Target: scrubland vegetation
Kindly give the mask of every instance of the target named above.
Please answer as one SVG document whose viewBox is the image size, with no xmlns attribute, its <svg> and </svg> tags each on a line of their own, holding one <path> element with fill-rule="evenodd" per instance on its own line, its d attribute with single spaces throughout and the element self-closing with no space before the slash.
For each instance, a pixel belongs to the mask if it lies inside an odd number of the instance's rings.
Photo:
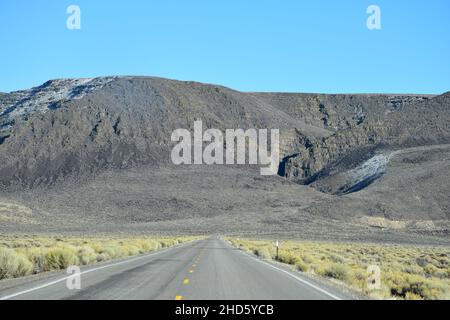
<svg viewBox="0 0 450 320">
<path fill-rule="evenodd" d="M 278 261 L 291 265 L 300 271 L 328 278 L 343 283 L 352 288 L 373 298 L 386 299 L 406 299 L 410 300 L 423 299 L 450 299 L 450 247 L 419 247 L 394 245 L 342 243 L 303 242 L 287 241 L 280 243 Z M 235 246 L 252 253 L 264 259 L 271 259 L 276 260 L 276 249 L 274 241 L 247 240 L 229 238 L 228 240 Z M 369 281 L 370 275 L 367 268 L 372 265 L 379 266 L 381 273 L 381 286 L 377 289 L 371 288 Z"/>
<path fill-rule="evenodd" d="M 19 277 L 41 272 L 64 269 L 71 265 L 86 265 L 104 261 L 146 253 L 167 247 L 198 239 L 194 237 L 158 238 L 149 237 L 137 238 L 92 238 L 88 239 L 82 238 L 52 237 L 0 236 L 0 279 Z"/>
</svg>

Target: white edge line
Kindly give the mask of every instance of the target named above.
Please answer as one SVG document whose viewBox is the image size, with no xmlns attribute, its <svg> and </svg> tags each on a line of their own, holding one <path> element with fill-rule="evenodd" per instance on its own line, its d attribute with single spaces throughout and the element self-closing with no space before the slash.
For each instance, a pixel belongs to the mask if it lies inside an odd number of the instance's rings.
<svg viewBox="0 0 450 320">
<path fill-rule="evenodd" d="M 253 258 L 256 259 L 256 260 L 271 267 L 272 268 L 284 273 L 309 286 L 323 293 L 336 300 L 341 300 L 343 299 L 315 285 L 310 282 L 299 277 L 285 270 L 279 268 L 270 264 L 270 263 L 260 260 L 255 257 Z"/>
<path fill-rule="evenodd" d="M 343 299 L 329 292 L 328 291 L 317 286 L 308 281 L 296 276 L 296 275 L 292 274 L 292 273 L 277 267 L 265 261 L 259 259 L 253 255 L 241 250 L 240 252 L 245 255 L 259 262 L 279 271 L 286 274 L 300 282 L 307 285 L 316 290 L 336 300 L 341 300 Z"/>
<path fill-rule="evenodd" d="M 185 243 L 178 246 L 169 247 L 169 248 L 161 250 L 147 254 L 137 257 L 114 263 L 108 264 L 103 266 L 90 269 L 83 271 L 79 274 L 80 276 L 86 274 L 103 269 L 104 269 L 131 262 L 142 259 L 157 255 L 170 250 L 171 249 L 179 248 L 184 246 L 190 244 L 197 242 L 197 241 Z M 70 275 L 38 286 L 22 291 L 12 294 L 6 296 L 0 297 L 0 301 L 8 300 L 15 297 L 45 288 L 59 283 L 65 281 L 74 275 Z"/>
</svg>

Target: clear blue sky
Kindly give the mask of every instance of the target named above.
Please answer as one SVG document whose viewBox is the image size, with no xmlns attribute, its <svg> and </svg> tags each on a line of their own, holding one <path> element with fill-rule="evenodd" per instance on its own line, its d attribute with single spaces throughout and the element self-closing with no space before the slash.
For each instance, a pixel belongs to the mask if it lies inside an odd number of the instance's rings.
<svg viewBox="0 0 450 320">
<path fill-rule="evenodd" d="M 0 0 L 0 91 L 7 92 L 38 85 L 52 78 L 85 77 L 108 75 L 149 75 L 219 84 L 245 91 L 281 91 L 338 93 L 350 92 L 441 93 L 450 89 L 450 0 L 415 1 L 397 0 L 327 0 L 306 1 L 296 0 L 158 0 L 108 0 L 39 0 Z M 372 3 L 381 7 L 382 29 L 377 32 L 366 29 L 366 9 Z M 81 30 L 71 31 L 66 28 L 66 9 L 71 3 L 81 7 Z"/>
</svg>

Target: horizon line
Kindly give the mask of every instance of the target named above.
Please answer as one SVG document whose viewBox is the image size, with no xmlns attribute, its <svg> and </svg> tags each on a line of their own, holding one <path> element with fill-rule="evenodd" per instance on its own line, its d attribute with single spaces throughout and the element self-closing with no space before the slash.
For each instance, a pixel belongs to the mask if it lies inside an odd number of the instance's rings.
<svg viewBox="0 0 450 320">
<path fill-rule="evenodd" d="M 178 79 L 160 76 L 142 75 L 100 75 L 102 76 L 62 77 L 58 77 L 49 79 L 34 86 L 10 91 L 9 92 L 0 90 L 0 93 L 5 94 L 12 94 L 18 92 L 30 90 L 41 86 L 48 82 L 62 80 L 94 79 L 103 78 L 140 78 L 157 79 L 187 83 L 195 83 L 209 86 L 222 87 L 231 90 L 243 93 L 256 94 L 294 94 L 317 95 L 360 95 L 373 96 L 377 95 L 382 96 L 386 95 L 403 96 L 422 96 L 433 97 L 445 94 L 450 91 L 450 90 L 439 93 L 416 93 L 406 92 L 402 93 L 396 92 L 328 92 L 284 91 L 268 91 L 264 90 L 258 91 L 252 91 L 241 90 L 221 84 L 209 82 L 203 82 L 195 80 Z"/>
</svg>

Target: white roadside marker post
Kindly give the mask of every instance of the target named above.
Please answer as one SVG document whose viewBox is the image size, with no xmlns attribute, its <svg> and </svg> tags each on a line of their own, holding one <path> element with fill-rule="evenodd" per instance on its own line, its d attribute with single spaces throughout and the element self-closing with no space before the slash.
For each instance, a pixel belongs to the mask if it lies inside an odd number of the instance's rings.
<svg viewBox="0 0 450 320">
<path fill-rule="evenodd" d="M 278 262 L 279 258 L 279 242 L 280 241 L 276 240 L 276 259 Z"/>
</svg>

